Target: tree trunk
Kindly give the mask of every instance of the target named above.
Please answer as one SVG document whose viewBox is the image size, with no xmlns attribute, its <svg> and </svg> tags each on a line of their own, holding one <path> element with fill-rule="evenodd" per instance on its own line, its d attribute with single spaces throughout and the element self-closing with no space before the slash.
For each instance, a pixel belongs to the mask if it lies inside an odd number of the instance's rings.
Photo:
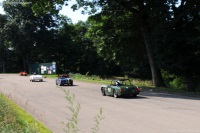
<svg viewBox="0 0 200 133">
<path fill-rule="evenodd" d="M 163 81 L 160 70 L 157 66 L 155 60 L 153 56 L 152 50 L 150 46 L 150 35 L 149 26 L 146 20 L 146 19 L 148 15 L 143 12 L 145 12 L 144 7 L 144 2 L 142 1 L 141 0 L 138 9 L 140 9 L 140 11 L 139 11 L 133 8 L 130 8 L 130 6 L 127 6 L 126 2 L 121 1 L 119 4 L 120 5 L 126 10 L 128 10 L 134 14 L 137 20 L 140 25 L 140 29 L 142 33 L 144 40 L 145 45 L 148 57 L 150 65 L 152 77 L 153 85 L 157 87 L 166 87 L 166 86 Z"/>
<path fill-rule="evenodd" d="M 157 66 L 155 60 L 153 56 L 152 49 L 150 45 L 150 31 L 148 29 L 148 25 L 149 24 L 145 23 L 145 19 L 141 17 L 140 18 L 139 20 L 140 24 L 140 28 L 143 36 L 146 49 L 150 65 L 152 77 L 152 81 L 154 86 L 159 87 L 166 87 L 166 86 L 163 81 L 163 79 L 161 75 L 160 69 Z"/>
<path fill-rule="evenodd" d="M 2 59 L 2 63 L 3 73 L 6 73 L 5 61 L 6 60 Z"/>
<path fill-rule="evenodd" d="M 192 76 L 188 74 L 188 75 L 185 76 L 185 78 L 187 89 L 188 91 L 193 92 L 195 91 L 195 84 Z"/>
</svg>

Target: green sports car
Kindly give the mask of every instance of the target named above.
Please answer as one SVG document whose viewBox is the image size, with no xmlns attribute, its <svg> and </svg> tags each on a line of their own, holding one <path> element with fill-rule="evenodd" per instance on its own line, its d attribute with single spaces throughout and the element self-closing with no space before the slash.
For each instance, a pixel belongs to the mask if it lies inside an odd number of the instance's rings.
<svg viewBox="0 0 200 133">
<path fill-rule="evenodd" d="M 141 88 L 136 86 L 132 84 L 131 83 L 129 79 L 116 79 L 118 80 L 114 79 L 116 80 L 112 80 L 110 85 L 101 85 L 101 92 L 103 96 L 110 95 L 110 96 L 114 96 L 116 98 L 120 96 L 125 96 L 129 95 L 130 96 L 135 97 L 140 93 L 141 89 Z"/>
</svg>

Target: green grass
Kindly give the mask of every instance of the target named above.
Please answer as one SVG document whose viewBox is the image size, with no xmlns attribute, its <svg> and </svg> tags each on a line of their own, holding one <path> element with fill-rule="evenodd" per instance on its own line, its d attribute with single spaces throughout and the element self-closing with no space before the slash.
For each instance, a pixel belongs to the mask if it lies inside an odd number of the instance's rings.
<svg viewBox="0 0 200 133">
<path fill-rule="evenodd" d="M 111 77 L 103 78 L 99 76 L 93 75 L 84 75 L 77 73 L 75 74 L 71 73 L 68 75 L 71 75 L 69 76 L 75 80 L 88 82 L 97 83 L 106 84 L 110 84 L 112 79 L 121 78 L 128 78 L 126 77 L 114 77 L 116 76 Z M 151 80 L 146 80 L 134 79 L 130 78 L 131 81 L 134 85 L 139 86 L 144 86 L 153 87 L 152 82 Z M 56 78 L 59 76 L 57 75 L 42 75 L 45 76 L 47 78 Z"/>
<path fill-rule="evenodd" d="M 51 131 L 38 121 L 35 119 L 24 110 L 18 106 L 13 103 L 12 101 L 2 94 L 0 94 L 0 132 L 3 133 L 52 133 L 52 131 Z"/>
</svg>

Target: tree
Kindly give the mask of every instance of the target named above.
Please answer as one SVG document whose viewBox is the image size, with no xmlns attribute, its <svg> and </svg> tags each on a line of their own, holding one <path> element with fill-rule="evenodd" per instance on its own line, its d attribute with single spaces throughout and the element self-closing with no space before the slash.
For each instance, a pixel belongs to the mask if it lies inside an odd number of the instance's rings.
<svg viewBox="0 0 200 133">
<path fill-rule="evenodd" d="M 41 56 L 44 62 L 45 57 L 44 53 L 43 55 L 38 54 L 41 50 L 40 48 L 43 46 L 47 48 L 49 44 L 49 39 L 48 35 L 52 34 L 50 33 L 52 28 L 56 28 L 56 20 L 57 16 L 55 15 L 49 14 L 51 13 L 44 14 L 41 16 L 34 16 L 34 14 L 31 8 L 31 4 L 27 5 L 19 4 L 14 5 L 4 4 L 4 9 L 8 17 L 8 22 L 4 27 L 4 32 L 6 40 L 8 41 L 7 46 L 8 47 L 12 48 L 16 53 L 20 55 L 23 63 L 23 67 L 21 69 L 26 70 L 24 71 L 30 72 L 29 65 L 34 61 L 40 61 L 37 59 L 42 59 L 40 58 Z"/>
<path fill-rule="evenodd" d="M 151 22 L 147 20 L 151 19 L 150 18 L 158 16 L 161 11 L 162 8 L 166 9 L 166 3 L 164 0 L 160 1 L 146 1 L 136 0 L 132 1 L 120 0 L 113 1 L 109 0 L 91 1 L 81 1 L 77 0 L 77 4 L 75 4 L 72 8 L 75 10 L 81 7 L 82 7 L 87 10 L 87 9 L 91 9 L 89 13 L 93 14 L 97 13 L 97 9 L 100 9 L 100 12 L 108 13 L 112 13 L 113 15 L 112 14 L 113 17 L 126 11 L 131 13 L 133 18 L 135 18 L 135 19 L 139 25 L 142 35 L 143 35 L 144 43 L 145 44 L 148 57 L 150 66 L 151 67 L 152 79 L 154 85 L 157 86 L 165 86 L 161 75 L 160 70 L 157 65 L 152 52 L 151 41 L 150 37 L 151 33 Z M 50 2 L 46 0 L 42 2 L 49 5 L 49 3 Z M 61 0 L 60 2 L 59 0 L 59 4 L 65 2 L 65 0 Z M 56 5 L 52 4 L 55 5 L 50 9 L 54 9 Z M 158 11 L 158 14 L 156 14 L 156 11 Z M 52 10 L 48 10 L 46 11 L 50 11 Z M 160 6 L 159 7 L 159 8 L 156 7 Z"/>
<path fill-rule="evenodd" d="M 7 16 L 5 15 L 1 15 L 0 13 L 0 23 L 1 21 L 0 26 L 0 61 L 1 65 L 0 66 L 2 66 L 2 72 L 5 73 L 6 71 L 6 64 L 5 66 L 7 56 L 7 52 L 6 51 L 8 50 L 6 46 L 5 45 L 5 41 L 4 36 L 6 35 L 3 34 L 3 30 L 4 26 L 7 22 Z"/>
<path fill-rule="evenodd" d="M 153 18 L 159 17 L 159 13 L 162 13 L 161 7 L 162 8 L 166 9 L 165 1 L 143 1 L 139 0 L 129 1 L 124 0 L 108 1 L 102 0 L 100 1 L 95 1 L 91 2 L 85 1 L 76 1 L 79 3 L 73 7 L 75 8 L 84 7 L 87 9 L 90 9 L 86 7 L 90 7 L 91 9 L 90 13 L 96 13 L 98 7 L 102 8 L 100 12 L 113 14 L 110 16 L 113 17 L 117 16 L 125 11 L 129 12 L 135 20 L 137 23 L 139 27 L 143 37 L 150 66 L 152 75 L 152 80 L 154 85 L 158 87 L 161 86 L 165 86 L 161 75 L 159 67 L 158 67 L 153 54 L 153 49 L 151 46 L 151 37 L 152 31 L 151 33 L 152 27 L 151 28 L 152 22 L 153 21 L 149 21 Z M 126 25 L 126 22 L 124 22 L 124 25 Z M 159 12 L 156 14 L 157 10 Z"/>
<path fill-rule="evenodd" d="M 122 13 L 122 14 L 115 17 L 110 17 L 111 14 L 107 13 L 96 14 L 96 15 L 89 17 L 88 24 L 89 22 L 90 26 L 87 35 L 90 39 L 91 38 L 94 44 L 97 48 L 97 53 L 109 63 L 110 67 L 119 68 L 118 70 L 114 69 L 112 69 L 116 72 L 113 74 L 117 75 L 121 74 L 122 75 L 130 75 L 135 77 L 136 78 L 148 78 L 148 74 L 146 73 L 144 75 L 142 71 L 147 70 L 148 73 L 149 68 L 148 66 L 147 69 L 141 68 L 140 67 L 147 63 L 147 55 L 145 50 L 144 43 L 138 28 L 136 24 L 132 24 L 135 23 L 135 22 L 130 13 L 126 12 Z M 124 21 L 127 22 L 124 26 Z"/>
<path fill-rule="evenodd" d="M 72 39 L 76 45 L 77 53 L 75 54 L 77 59 L 74 65 L 75 65 L 76 69 L 80 72 L 86 74 L 94 74 L 95 69 L 99 68 L 98 67 L 98 66 L 94 64 L 97 64 L 98 62 L 98 58 L 96 52 L 96 47 L 94 47 L 92 42 L 91 39 L 86 37 L 86 35 L 88 28 L 88 23 L 80 21 L 78 23 L 74 25 L 74 32 L 72 38 Z"/>
<path fill-rule="evenodd" d="M 72 71 L 75 72 L 79 72 L 85 74 L 91 74 L 98 73 L 99 75 L 99 70 L 98 72 L 99 67 L 98 64 L 100 59 L 98 57 L 96 51 L 96 47 L 94 47 L 92 42 L 88 37 L 87 39 L 86 35 L 88 28 L 88 23 L 87 23 L 80 21 L 78 23 L 74 25 L 67 22 L 63 23 L 63 26 L 59 29 L 58 36 L 58 49 L 60 57 L 60 64 L 63 64 L 63 67 L 65 67 L 60 69 L 68 68 Z"/>
<path fill-rule="evenodd" d="M 195 91 L 196 86 L 197 87 L 200 74 L 199 71 L 200 63 L 200 53 L 199 55 L 200 47 L 199 49 L 200 37 L 199 22 L 200 16 L 198 13 L 200 12 L 199 8 L 200 6 L 200 2 L 198 1 L 190 1 L 182 0 L 179 6 L 176 6 L 175 3 L 171 3 L 171 9 L 168 14 L 165 20 L 163 20 L 163 25 L 158 26 L 157 28 L 162 29 L 160 33 L 160 31 L 155 31 L 155 36 L 160 36 L 154 38 L 155 42 L 154 41 L 156 54 L 160 56 L 157 56 L 157 57 L 163 69 L 167 70 L 169 72 L 185 78 L 185 82 L 187 86 L 188 91 Z"/>
<path fill-rule="evenodd" d="M 9 45 L 10 41 L 8 40 L 7 39 L 7 33 L 5 32 L 5 28 L 8 23 L 9 23 L 8 18 L 8 16 L 6 15 L 1 15 L 0 13 L 0 23 L 1 21 L 0 26 L 0 67 L 1 71 L 0 72 L 6 73 L 7 72 L 16 72 L 16 70 L 19 70 L 19 65 L 20 67 L 19 61 L 19 57 L 15 50 L 11 47 L 9 47 Z"/>
<path fill-rule="evenodd" d="M 9 42 L 7 47 L 11 47 L 12 48 L 22 57 L 23 63 L 23 70 L 29 72 L 28 67 L 30 60 L 31 49 L 32 49 L 34 43 L 33 39 L 35 28 L 32 20 L 31 22 L 30 20 L 32 12 L 30 8 L 26 7 L 25 9 L 22 5 L 4 5 L 4 11 L 5 9 L 7 16 L 8 14 L 8 23 L 5 25 L 4 30 L 4 31 L 6 35 L 6 40 L 10 41 Z"/>
</svg>

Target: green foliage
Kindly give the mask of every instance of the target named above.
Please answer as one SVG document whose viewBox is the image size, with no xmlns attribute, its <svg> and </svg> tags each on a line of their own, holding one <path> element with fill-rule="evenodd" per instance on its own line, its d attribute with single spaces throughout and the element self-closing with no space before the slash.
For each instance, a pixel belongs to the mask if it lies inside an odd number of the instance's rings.
<svg viewBox="0 0 200 133">
<path fill-rule="evenodd" d="M 0 33 L 1 36 L 0 41 L 0 66 L 1 70 L 7 68 L 9 72 L 21 69 L 27 69 L 28 64 L 34 62 L 49 62 L 53 61 L 57 62 L 58 72 L 62 74 L 67 67 L 73 72 L 91 75 L 110 76 L 114 75 L 121 76 L 128 75 L 129 77 L 147 79 L 153 78 L 153 84 L 157 86 L 163 86 L 162 81 L 162 77 L 160 77 L 160 68 L 183 78 L 189 91 L 194 91 L 198 86 L 200 62 L 200 25 L 199 21 L 200 17 L 200 1 L 196 0 L 191 1 L 179 0 L 160 0 L 162 1 L 138 0 L 127 1 L 121 0 L 109 0 L 91 1 L 77 0 L 75 5 L 72 8 L 76 10 L 83 7 L 83 13 L 93 14 L 89 18 L 87 22 L 80 22 L 76 24 L 72 24 L 69 18 L 62 16 L 58 16 L 58 12 L 63 4 L 67 4 L 68 0 L 43 0 L 35 1 L 31 0 L 32 4 L 22 5 L 5 5 L 6 16 L 1 16 Z M 8 50 L 8 46 L 13 50 Z"/>
<path fill-rule="evenodd" d="M 27 0 L 25 1 L 32 2 L 33 5 L 32 8 L 33 11 L 35 16 L 39 16 L 49 13 L 54 14 L 58 14 L 59 12 L 59 10 L 61 10 L 65 0 L 51 0 L 52 1 L 46 0 L 36 0 L 38 1 L 31 0 Z M 69 0 L 66 0 L 67 1 Z"/>
<path fill-rule="evenodd" d="M 131 78 L 132 83 L 137 86 L 151 87 L 154 87 L 152 81 L 150 80 L 145 80 L 137 79 L 133 79 Z"/>
<path fill-rule="evenodd" d="M 7 23 L 5 23 L 2 30 L 5 35 L 3 39 L 5 40 L 4 42 L 8 49 L 12 50 L 12 52 L 17 54 L 16 58 L 17 57 L 21 59 L 17 60 L 22 62 L 19 69 L 14 69 L 19 71 L 22 70 L 29 72 L 29 71 L 28 67 L 31 62 L 35 60 L 34 58 L 37 58 L 38 55 L 38 51 L 37 50 L 41 48 L 41 44 L 43 44 L 43 40 L 41 38 L 40 42 L 37 42 L 41 36 L 41 31 L 43 32 L 42 33 L 46 33 L 48 36 L 47 28 L 52 27 L 53 25 L 52 20 L 53 16 L 47 14 L 40 17 L 35 17 L 31 9 L 31 3 L 26 6 L 19 4 L 13 5 L 15 4 L 4 4 L 4 9 L 6 13 L 7 19 Z M 47 36 L 43 34 L 43 38 Z"/>
<path fill-rule="evenodd" d="M 184 90 L 185 91 L 186 90 L 186 86 L 184 82 L 183 78 L 179 77 L 176 77 L 172 80 L 174 81 L 169 82 L 169 83 L 171 87 L 172 88 L 176 90 Z"/>
<path fill-rule="evenodd" d="M 139 30 L 137 23 L 135 23 L 135 19 L 133 18 L 131 13 L 125 11 L 121 14 L 114 15 L 111 13 L 103 12 L 90 17 L 88 21 L 91 25 L 88 30 L 86 36 L 91 39 L 94 44 L 97 48 L 97 52 L 99 56 L 103 58 L 108 64 L 110 69 L 107 71 L 115 71 L 111 74 L 113 75 L 131 75 L 135 77 L 136 78 L 149 78 L 151 73 L 150 74 L 150 69 L 148 63 L 147 56 L 145 50 L 144 43 L 142 39 L 142 36 Z M 144 66 L 145 67 L 146 65 L 146 69 L 142 69 L 138 70 L 139 68 Z"/>
<path fill-rule="evenodd" d="M 71 96 L 69 91 L 67 91 L 63 89 L 64 93 L 65 91 L 66 96 L 67 97 L 65 97 L 69 104 L 67 107 L 70 111 L 71 113 L 71 117 L 69 121 L 66 125 L 66 129 L 63 130 L 67 133 L 77 133 L 79 131 L 78 126 L 78 115 L 81 108 L 80 104 L 74 105 L 75 95 L 73 95 Z"/>
<path fill-rule="evenodd" d="M 61 88 L 65 93 L 66 95 L 66 97 L 65 97 L 69 104 L 67 107 L 70 111 L 71 113 L 71 118 L 70 118 L 68 123 L 66 124 L 66 128 L 63 130 L 67 133 L 79 133 L 77 132 L 81 130 L 78 129 L 78 115 L 81 108 L 81 105 L 78 103 L 79 104 L 75 105 L 75 94 L 71 95 L 69 89 L 67 92 L 65 89 Z M 95 125 L 92 129 L 92 133 L 97 133 L 99 129 L 100 121 L 104 119 L 103 115 L 103 111 L 101 107 L 99 113 L 95 118 Z"/>
<path fill-rule="evenodd" d="M 35 133 L 41 132 L 44 133 L 52 133 L 52 131 L 51 131 L 41 124 L 41 123 L 36 120 L 31 116 L 19 107 L 17 106 L 10 100 L 2 94 L 0 94 L 0 132 L 2 133 L 6 132 L 4 133 L 28 133 L 26 132 Z"/>
<path fill-rule="evenodd" d="M 103 110 L 101 107 L 99 113 L 95 118 L 95 124 L 93 128 L 92 129 L 92 133 L 97 133 L 99 131 L 100 121 L 104 119 L 103 114 Z"/>
<path fill-rule="evenodd" d="M 187 1 L 181 0 L 179 6 L 176 6 L 175 3 L 170 3 L 168 6 L 172 9 L 161 19 L 162 23 L 153 29 L 157 29 L 154 31 L 155 37 L 152 39 L 154 44 L 156 57 L 160 65 L 163 69 L 180 77 L 182 77 L 186 80 L 185 82 L 189 91 L 195 91 L 196 85 L 198 84 L 197 79 L 200 75 L 199 71 L 200 63 L 199 45 L 200 41 L 200 30 L 198 29 L 199 25 L 199 21 L 200 15 L 198 14 L 200 5 L 200 1 Z M 162 29 L 161 31 L 158 29 Z"/>
<path fill-rule="evenodd" d="M 170 89 L 174 90 L 185 91 L 186 89 L 186 84 L 184 78 L 180 76 L 178 76 L 174 74 L 170 74 L 169 72 L 162 70 L 162 72 L 163 78 L 164 78 L 167 85 Z"/>
<path fill-rule="evenodd" d="M 85 81 L 93 82 L 104 83 L 110 83 L 110 81 L 109 77 L 105 78 L 106 77 L 102 77 L 95 75 L 84 75 L 79 73 L 73 74 L 71 72 L 70 77 L 71 77 L 76 80 Z"/>
</svg>

